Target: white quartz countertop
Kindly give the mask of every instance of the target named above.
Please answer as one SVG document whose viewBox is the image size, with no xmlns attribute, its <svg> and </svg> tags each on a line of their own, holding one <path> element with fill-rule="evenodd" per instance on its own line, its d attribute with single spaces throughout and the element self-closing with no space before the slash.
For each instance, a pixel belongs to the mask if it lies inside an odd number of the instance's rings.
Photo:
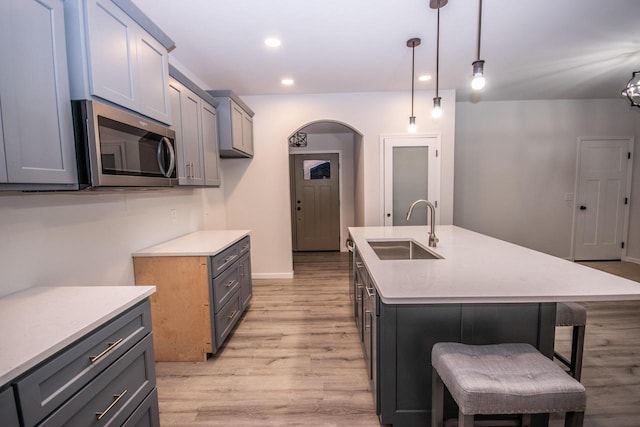
<svg viewBox="0 0 640 427">
<path fill-rule="evenodd" d="M 154 286 L 75 286 L 71 287 L 36 287 L 0 298 L 0 386 L 9 382 L 88 333 L 106 321 L 142 301 L 156 291 Z"/>
<path fill-rule="evenodd" d="M 132 253 L 134 257 L 153 256 L 212 256 L 217 254 L 227 247 L 240 240 L 249 234 L 251 230 L 208 230 L 204 231 L 198 231 Z"/>
<path fill-rule="evenodd" d="M 426 249 L 428 226 L 380 227 L 350 227 L 349 231 L 374 282 L 381 300 L 386 304 L 447 303 L 489 303 L 595 301 L 640 299 L 640 283 L 606 273 L 559 258 L 458 227 L 442 225 L 436 227 L 436 234 L 439 239 L 437 247 L 428 249 L 443 257 L 443 259 L 409 260 L 380 260 L 368 244 L 367 240 L 402 239 L 413 239 Z"/>
</svg>

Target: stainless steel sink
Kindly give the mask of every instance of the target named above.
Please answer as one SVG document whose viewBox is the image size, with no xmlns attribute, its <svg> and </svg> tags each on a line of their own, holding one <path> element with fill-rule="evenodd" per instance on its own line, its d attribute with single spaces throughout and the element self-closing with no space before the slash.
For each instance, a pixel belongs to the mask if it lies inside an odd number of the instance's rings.
<svg viewBox="0 0 640 427">
<path fill-rule="evenodd" d="M 426 249 L 422 246 L 412 240 L 368 240 L 369 245 L 374 251 L 380 260 L 400 260 L 423 259 L 442 259 L 442 257 Z"/>
</svg>

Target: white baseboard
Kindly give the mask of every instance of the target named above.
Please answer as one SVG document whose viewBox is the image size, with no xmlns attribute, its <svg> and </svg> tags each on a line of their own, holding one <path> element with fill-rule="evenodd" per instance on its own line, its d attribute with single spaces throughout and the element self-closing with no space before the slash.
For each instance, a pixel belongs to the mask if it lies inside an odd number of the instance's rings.
<svg viewBox="0 0 640 427">
<path fill-rule="evenodd" d="M 273 273 L 252 273 L 252 279 L 293 279 L 294 275 L 293 271 L 289 271 L 291 272 Z"/>
<path fill-rule="evenodd" d="M 640 264 L 640 260 L 639 258 L 627 257 L 623 257 L 622 261 L 636 263 L 636 264 Z"/>
</svg>

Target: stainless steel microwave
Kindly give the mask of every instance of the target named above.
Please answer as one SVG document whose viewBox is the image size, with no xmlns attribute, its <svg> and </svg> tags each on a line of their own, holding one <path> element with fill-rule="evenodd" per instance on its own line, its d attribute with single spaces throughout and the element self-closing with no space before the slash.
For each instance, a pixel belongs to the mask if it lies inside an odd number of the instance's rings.
<svg viewBox="0 0 640 427">
<path fill-rule="evenodd" d="M 78 167 L 79 189 L 87 189 L 105 187 L 169 187 L 176 184 L 175 153 L 175 132 L 168 127 L 94 100 L 72 101 Z"/>
</svg>

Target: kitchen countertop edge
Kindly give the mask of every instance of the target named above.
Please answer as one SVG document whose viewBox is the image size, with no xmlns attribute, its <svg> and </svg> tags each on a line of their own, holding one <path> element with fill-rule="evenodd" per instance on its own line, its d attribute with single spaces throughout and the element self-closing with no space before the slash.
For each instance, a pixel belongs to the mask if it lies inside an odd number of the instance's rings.
<svg viewBox="0 0 640 427">
<path fill-rule="evenodd" d="M 0 387 L 6 385 L 114 317 L 143 301 L 156 291 L 156 286 L 61 286 L 59 287 L 36 287 L 4 296 L 0 300 L 0 342 L 3 348 L 0 357 Z M 83 307 L 80 313 L 67 309 L 75 306 Z M 65 301 L 65 307 L 56 307 L 56 302 Z M 86 302 L 95 300 L 95 306 Z"/>
</svg>

